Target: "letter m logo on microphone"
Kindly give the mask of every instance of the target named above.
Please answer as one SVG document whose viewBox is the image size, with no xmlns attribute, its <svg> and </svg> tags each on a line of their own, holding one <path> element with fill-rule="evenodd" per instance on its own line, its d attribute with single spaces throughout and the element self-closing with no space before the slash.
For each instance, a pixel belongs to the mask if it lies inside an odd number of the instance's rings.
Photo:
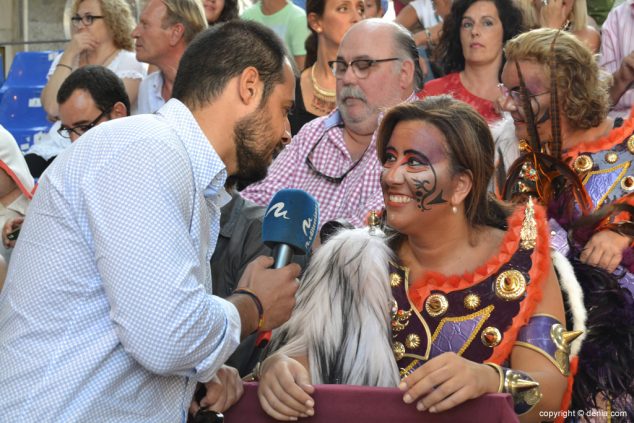
<svg viewBox="0 0 634 423">
<path fill-rule="evenodd" d="M 287 211 L 283 209 L 285 205 L 284 202 L 279 202 L 269 207 L 269 209 L 266 214 L 267 217 L 271 212 L 273 212 L 273 216 L 277 218 L 283 218 L 288 220 L 290 219 L 287 215 Z"/>
</svg>

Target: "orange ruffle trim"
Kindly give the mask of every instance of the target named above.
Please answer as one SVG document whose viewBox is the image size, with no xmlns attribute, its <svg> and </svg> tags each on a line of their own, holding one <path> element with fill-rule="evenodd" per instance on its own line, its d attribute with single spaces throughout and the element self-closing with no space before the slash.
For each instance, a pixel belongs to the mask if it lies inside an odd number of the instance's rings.
<svg viewBox="0 0 634 423">
<path fill-rule="evenodd" d="M 504 237 L 498 253 L 472 273 L 467 273 L 461 276 L 454 275 L 447 277 L 437 272 L 427 272 L 410 286 L 408 294 L 414 306 L 421 311 L 424 299 L 428 297 L 432 290 L 441 290 L 447 293 L 467 288 L 480 282 L 499 270 L 504 264 L 508 262 L 519 247 L 521 226 L 524 218 L 525 207 L 517 207 L 515 211 L 508 219 L 508 230 Z M 527 287 L 527 297 L 522 301 L 518 314 L 513 318 L 511 326 L 504 332 L 503 341 L 493 350 L 493 354 L 487 361 L 501 365 L 509 355 L 516 339 L 519 329 L 527 323 L 542 298 L 542 283 L 547 277 L 550 264 L 549 243 L 549 234 L 545 211 L 541 206 L 535 205 L 535 218 L 537 225 L 537 236 L 536 245 L 531 257 L 533 264 L 529 272 L 530 282 Z"/>
<path fill-rule="evenodd" d="M 582 153 L 593 153 L 605 150 L 607 150 L 620 143 L 628 136 L 634 134 L 634 116 L 633 116 L 623 122 L 625 123 L 620 127 L 612 130 L 608 135 L 597 140 L 581 143 L 563 153 L 564 158 L 575 157 Z"/>
<path fill-rule="evenodd" d="M 555 421 L 555 423 L 564 423 L 564 415 L 566 415 L 565 411 L 569 408 L 572 395 L 572 390 L 575 376 L 577 372 L 578 368 L 578 362 L 579 360 L 577 355 L 570 360 L 570 373 L 567 380 L 567 387 L 564 393 L 560 407 L 561 412 Z"/>
</svg>

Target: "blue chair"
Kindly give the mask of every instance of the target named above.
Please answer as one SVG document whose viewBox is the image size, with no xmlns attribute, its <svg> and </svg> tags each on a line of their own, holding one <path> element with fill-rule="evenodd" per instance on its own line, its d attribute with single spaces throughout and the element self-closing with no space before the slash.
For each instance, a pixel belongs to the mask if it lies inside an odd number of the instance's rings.
<svg viewBox="0 0 634 423">
<path fill-rule="evenodd" d="M 48 72 L 54 59 L 58 53 L 57 51 L 44 51 L 40 52 L 18 52 L 15 56 L 5 82 L 0 91 L 0 97 L 10 87 L 38 87 L 42 88 L 46 85 Z"/>
<path fill-rule="evenodd" d="M 51 125 L 41 104 L 40 98 L 42 87 L 17 87 L 9 86 L 5 91 L 0 102 L 0 124 L 6 128 L 13 135 L 23 151 L 26 151 L 33 143 L 33 135 L 41 132 L 47 132 Z"/>
</svg>

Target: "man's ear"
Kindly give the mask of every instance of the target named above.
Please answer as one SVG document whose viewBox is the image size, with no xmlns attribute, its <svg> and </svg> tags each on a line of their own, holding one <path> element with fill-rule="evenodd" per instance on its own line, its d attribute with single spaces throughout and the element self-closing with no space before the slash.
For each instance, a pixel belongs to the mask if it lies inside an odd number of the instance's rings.
<svg viewBox="0 0 634 423">
<path fill-rule="evenodd" d="M 401 78 L 400 83 L 401 87 L 404 89 L 413 85 L 415 76 L 415 66 L 412 60 L 404 60 L 402 63 L 400 77 Z"/>
<path fill-rule="evenodd" d="M 238 79 L 238 92 L 240 99 L 245 105 L 249 105 L 255 102 L 259 104 L 263 89 L 258 70 L 255 67 L 251 66 L 243 70 Z"/>
<path fill-rule="evenodd" d="M 113 106 L 112 110 L 110 114 L 111 115 L 111 119 L 115 119 L 124 117 L 128 116 L 128 111 L 124 103 L 120 102 L 116 102 Z"/>
<path fill-rule="evenodd" d="M 170 29 L 170 36 L 169 43 L 170 41 L 170 46 L 174 46 L 176 45 L 183 39 L 185 30 L 184 25 L 181 23 L 177 23 L 173 25 L 172 25 Z"/>
<path fill-rule="evenodd" d="M 473 186 L 473 175 L 470 170 L 466 170 L 454 176 L 452 182 L 453 186 L 453 190 L 450 201 L 452 205 L 457 205 L 462 203 L 471 191 Z"/>
</svg>

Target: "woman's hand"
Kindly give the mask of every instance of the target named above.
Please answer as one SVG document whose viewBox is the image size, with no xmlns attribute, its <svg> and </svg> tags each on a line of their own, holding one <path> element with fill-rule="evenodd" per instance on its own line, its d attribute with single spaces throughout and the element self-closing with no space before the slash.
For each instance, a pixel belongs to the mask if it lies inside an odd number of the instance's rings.
<svg viewBox="0 0 634 423">
<path fill-rule="evenodd" d="M 586 244 L 580 256 L 580 261 L 587 264 L 604 269 L 610 273 L 614 272 L 621 261 L 623 256 L 623 251 L 632 243 L 630 238 L 610 230 L 601 230 L 593 235 Z"/>
<path fill-rule="evenodd" d="M 477 398 L 484 394 L 497 392 L 499 384 L 499 376 L 495 369 L 483 364 L 476 363 L 459 356 L 452 352 L 448 352 L 435 357 L 416 370 L 402 381 L 399 387 L 405 393 L 403 399 L 405 403 L 409 404 L 417 401 L 416 407 L 419 411 L 440 412 L 450 409 L 470 399 Z"/>
<path fill-rule="evenodd" d="M 542 5 L 540 12 L 543 22 L 542 26 L 550 28 L 559 29 L 563 28 L 571 12 L 574 0 L 546 0 L 546 4 Z"/>
<path fill-rule="evenodd" d="M 190 406 L 190 413 L 194 415 L 203 407 L 218 412 L 223 412 L 238 401 L 241 397 L 243 393 L 243 383 L 236 369 L 228 366 L 223 365 L 218 371 L 211 381 L 205 383 L 206 393 L 198 404 L 194 399 Z"/>
<path fill-rule="evenodd" d="M 90 33 L 86 32 L 76 32 L 72 37 L 67 47 L 64 52 L 69 54 L 72 59 L 76 59 L 82 53 L 86 51 L 91 51 L 96 49 L 98 45 L 97 41 Z M 73 67 L 77 67 L 79 63 L 74 63 Z"/>
<path fill-rule="evenodd" d="M 264 361 L 258 390 L 258 395 L 262 407 L 267 414 L 278 420 L 295 420 L 299 417 L 306 417 L 314 415 L 314 402 L 310 395 L 314 392 L 314 387 L 310 385 L 309 373 L 302 363 L 283 354 L 275 354 Z"/>
</svg>

